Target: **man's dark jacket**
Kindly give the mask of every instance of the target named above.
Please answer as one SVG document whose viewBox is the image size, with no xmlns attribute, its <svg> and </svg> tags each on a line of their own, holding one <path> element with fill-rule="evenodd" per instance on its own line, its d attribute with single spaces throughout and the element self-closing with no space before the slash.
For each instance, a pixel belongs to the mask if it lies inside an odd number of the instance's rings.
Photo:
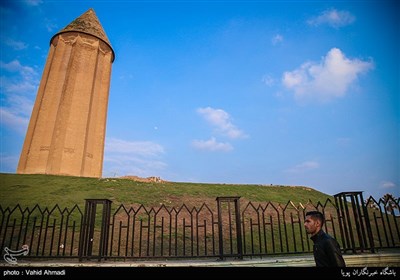
<svg viewBox="0 0 400 280">
<path fill-rule="evenodd" d="M 311 237 L 312 241 L 314 242 L 313 251 L 315 262 L 317 267 L 346 267 L 338 242 L 332 237 L 321 229 L 317 234 Z"/>
</svg>

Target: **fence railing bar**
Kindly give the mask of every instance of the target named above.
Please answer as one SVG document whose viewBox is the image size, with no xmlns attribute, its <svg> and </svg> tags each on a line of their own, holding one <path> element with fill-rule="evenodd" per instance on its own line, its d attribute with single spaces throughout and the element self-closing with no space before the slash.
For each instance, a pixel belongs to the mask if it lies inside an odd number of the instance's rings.
<svg viewBox="0 0 400 280">
<path fill-rule="evenodd" d="M 300 217 L 300 213 L 298 211 L 297 216 L 298 220 L 298 224 L 300 235 L 301 244 L 302 252 L 306 251 L 305 250 L 304 245 L 303 233 L 302 228 L 303 228 Z"/>
<path fill-rule="evenodd" d="M 132 230 L 131 247 L 131 256 L 134 256 L 135 238 L 135 230 L 136 218 L 136 214 L 134 214 L 132 220 Z M 110 251 L 112 251 L 111 248 Z"/>
<path fill-rule="evenodd" d="M 258 237 L 259 251 L 261 254 L 262 250 L 261 231 L 260 218 L 260 214 L 258 210 L 257 212 L 257 221 Z"/>
<path fill-rule="evenodd" d="M 378 225 L 378 220 L 375 212 L 374 210 L 373 214 L 375 225 L 375 230 L 377 233 L 379 245 L 379 247 L 382 247 L 382 242 L 380 234 L 379 226 Z"/>
<path fill-rule="evenodd" d="M 15 249 L 17 250 L 20 249 L 20 245 L 21 237 L 23 229 L 23 224 L 24 216 L 22 213 L 21 219 L 19 223 L 19 227 L 17 241 Z"/>
<path fill-rule="evenodd" d="M 73 221 L 72 230 L 71 244 L 70 249 L 70 256 L 74 255 L 73 254 L 73 248 L 74 248 L 73 246 L 75 238 L 76 226 L 76 222 L 75 220 Z"/>
<path fill-rule="evenodd" d="M 263 234 L 264 250 L 265 254 L 266 253 L 268 252 L 267 241 L 267 233 L 266 228 L 265 213 L 266 212 L 262 211 L 262 218 Z"/>
<path fill-rule="evenodd" d="M 252 218 L 250 218 L 250 236 L 251 248 L 251 252 L 252 254 L 256 253 L 254 251 L 254 235 L 253 226 L 254 226 Z"/>
<path fill-rule="evenodd" d="M 16 222 L 16 217 L 15 219 L 14 217 L 13 222 L 11 229 L 10 241 L 8 247 L 11 248 L 12 248 L 12 238 L 14 235 L 15 228 Z"/>
<path fill-rule="evenodd" d="M 183 242 L 183 256 L 186 256 L 186 231 L 185 233 L 186 225 L 186 221 L 184 217 L 183 219 L 183 227 L 182 225 L 183 231 L 183 238 L 182 236 Z"/>
<path fill-rule="evenodd" d="M 287 228 L 286 223 L 285 210 L 283 210 L 283 224 L 284 228 L 285 240 L 286 248 L 286 252 L 290 252 L 289 248 Z"/>
<path fill-rule="evenodd" d="M 165 255 L 164 254 L 164 250 L 162 249 L 164 249 L 163 244 L 164 246 L 164 217 L 161 217 L 161 256 Z"/>
<path fill-rule="evenodd" d="M 233 245 L 232 228 L 232 221 L 231 206 L 231 202 L 228 201 L 228 218 L 229 234 L 229 242 L 230 248 L 229 250 L 232 255 L 233 253 Z"/>
<path fill-rule="evenodd" d="M 156 254 L 156 227 L 157 229 L 156 225 L 157 219 L 156 214 L 154 215 L 153 228 L 153 241 L 152 256 L 155 256 Z"/>
<path fill-rule="evenodd" d="M 142 230 L 143 226 L 142 223 L 143 223 L 142 219 L 138 220 L 140 221 L 139 232 L 139 250 L 138 254 L 140 258 L 143 255 L 141 254 L 142 248 Z"/>
<path fill-rule="evenodd" d="M 54 219 L 53 222 L 52 231 L 50 245 L 50 253 L 49 251 L 50 256 L 52 255 L 53 247 L 54 238 L 55 234 L 56 223 L 56 219 Z"/>
<path fill-rule="evenodd" d="M 384 209 L 385 217 L 387 221 L 388 229 L 389 229 L 390 239 L 392 243 L 392 244 L 388 246 L 394 246 L 394 239 L 391 226 L 388 213 L 387 212 L 387 207 L 384 206 Z"/>
<path fill-rule="evenodd" d="M 294 252 L 297 252 L 297 249 L 296 238 L 294 225 L 293 214 L 291 211 L 290 216 L 291 224 L 292 232 L 293 242 L 294 248 Z"/>
</svg>

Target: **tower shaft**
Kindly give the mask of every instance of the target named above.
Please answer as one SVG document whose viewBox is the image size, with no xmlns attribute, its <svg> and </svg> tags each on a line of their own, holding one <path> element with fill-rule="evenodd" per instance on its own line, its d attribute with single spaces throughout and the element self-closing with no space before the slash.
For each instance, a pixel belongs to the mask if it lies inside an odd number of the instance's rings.
<svg viewBox="0 0 400 280">
<path fill-rule="evenodd" d="M 48 56 L 39 87 L 18 166 L 17 173 L 28 174 L 48 174 L 90 177 L 102 177 L 102 171 L 109 90 L 111 75 L 111 67 L 114 56 L 113 51 L 108 43 L 89 33 L 72 30 L 56 34 L 52 39 Z"/>
</svg>

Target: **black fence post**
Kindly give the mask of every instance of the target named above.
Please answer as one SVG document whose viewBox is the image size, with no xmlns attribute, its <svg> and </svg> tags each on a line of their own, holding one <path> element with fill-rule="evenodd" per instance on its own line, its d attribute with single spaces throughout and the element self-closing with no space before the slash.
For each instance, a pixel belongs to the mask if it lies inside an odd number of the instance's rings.
<svg viewBox="0 0 400 280">
<path fill-rule="evenodd" d="M 224 253 L 224 247 L 223 228 L 222 213 L 222 209 L 221 205 L 223 201 L 229 203 L 234 202 L 235 212 L 236 234 L 235 239 L 236 237 L 236 251 L 235 255 L 232 251 L 232 230 L 231 223 L 229 223 L 230 242 L 231 248 L 231 252 L 230 256 L 236 256 L 240 259 L 244 258 L 243 257 L 242 244 L 241 225 L 239 197 L 235 196 L 235 197 L 216 197 L 218 209 L 218 219 L 219 241 L 219 257 L 222 261 L 226 255 L 229 255 Z M 230 207 L 228 207 L 228 216 L 231 215 L 230 211 Z"/>
<path fill-rule="evenodd" d="M 364 220 L 365 218 L 367 232 L 370 245 L 370 251 L 373 253 L 375 253 L 374 239 L 373 237 L 370 220 L 369 217 L 368 210 L 363 198 L 362 192 L 360 192 L 360 195 L 361 203 L 364 215 Z"/>
<path fill-rule="evenodd" d="M 85 210 L 82 223 L 80 233 L 79 246 L 78 253 L 80 262 L 84 257 L 88 258 L 92 257 L 93 244 L 95 237 L 96 214 L 97 204 L 103 204 L 100 232 L 99 249 L 99 253 L 98 257 L 99 261 L 103 258 L 106 258 L 108 254 L 109 224 L 110 223 L 111 205 L 112 201 L 107 199 L 85 199 Z"/>
<path fill-rule="evenodd" d="M 217 197 L 216 201 L 217 199 L 218 217 L 218 224 L 219 242 L 219 259 L 222 260 L 223 260 L 223 254 L 224 256 L 223 249 L 223 236 L 222 219 L 222 213 L 220 199 L 222 198 L 218 197 Z"/>
<path fill-rule="evenodd" d="M 237 245 L 238 257 L 239 259 L 243 259 L 243 250 L 242 243 L 241 224 L 240 207 L 240 203 L 239 201 L 240 197 L 238 197 L 234 200 L 235 202 L 235 213 L 236 223 L 237 241 Z"/>
<path fill-rule="evenodd" d="M 362 191 L 351 191 L 349 192 L 342 192 L 334 195 L 338 208 L 337 208 L 341 231 L 344 229 L 344 234 L 342 234 L 342 238 L 345 242 L 343 244 L 345 251 L 350 250 L 355 254 L 359 249 L 362 253 L 365 249 L 369 249 L 374 253 L 374 245 L 371 227 L 367 209 L 363 200 Z M 350 201 L 346 200 L 350 198 Z"/>
<path fill-rule="evenodd" d="M 103 204 L 102 219 L 101 230 L 100 243 L 99 250 L 99 254 L 100 260 L 102 257 L 107 258 L 108 254 L 108 250 L 109 232 L 109 228 L 111 212 L 111 205 L 112 201 L 107 199 L 104 199 L 100 202 Z"/>
</svg>

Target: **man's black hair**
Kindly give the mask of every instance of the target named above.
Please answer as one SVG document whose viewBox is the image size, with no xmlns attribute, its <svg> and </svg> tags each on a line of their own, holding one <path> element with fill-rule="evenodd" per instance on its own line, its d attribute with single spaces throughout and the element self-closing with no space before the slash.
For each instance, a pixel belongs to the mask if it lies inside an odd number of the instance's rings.
<svg viewBox="0 0 400 280">
<path fill-rule="evenodd" d="M 306 216 L 310 216 L 314 218 L 315 219 L 319 220 L 321 223 L 321 228 L 324 225 L 325 219 L 323 214 L 319 211 L 310 211 L 306 213 Z"/>
</svg>

